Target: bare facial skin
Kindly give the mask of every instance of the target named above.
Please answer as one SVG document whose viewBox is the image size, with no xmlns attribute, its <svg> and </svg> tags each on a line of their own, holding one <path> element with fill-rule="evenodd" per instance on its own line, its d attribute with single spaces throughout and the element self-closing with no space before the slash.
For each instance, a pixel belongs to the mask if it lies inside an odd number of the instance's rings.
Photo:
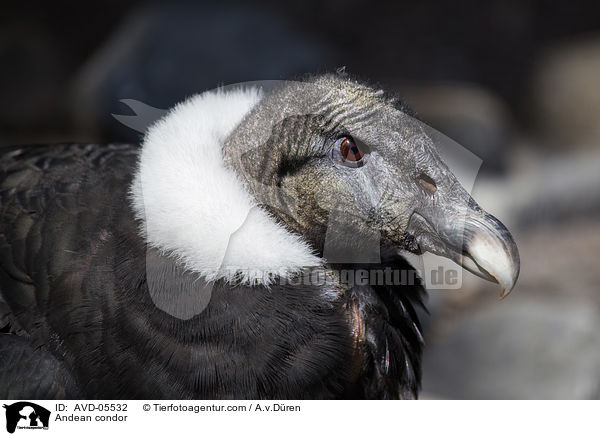
<svg viewBox="0 0 600 436">
<path fill-rule="evenodd" d="M 327 232 L 333 229 L 340 249 L 363 252 L 374 237 L 384 246 L 419 253 L 426 251 L 450 258 L 475 274 L 500 284 L 502 298 L 513 289 L 519 272 L 519 257 L 517 247 L 507 229 L 496 219 L 482 210 L 460 184 L 438 154 L 434 144 L 421 125 L 401 103 L 376 90 L 341 76 L 327 75 L 305 82 L 288 82 L 268 95 L 244 120 L 226 141 L 223 150 L 226 162 L 243 180 L 254 197 L 281 222 L 304 236 L 321 255 L 326 250 Z"/>
</svg>

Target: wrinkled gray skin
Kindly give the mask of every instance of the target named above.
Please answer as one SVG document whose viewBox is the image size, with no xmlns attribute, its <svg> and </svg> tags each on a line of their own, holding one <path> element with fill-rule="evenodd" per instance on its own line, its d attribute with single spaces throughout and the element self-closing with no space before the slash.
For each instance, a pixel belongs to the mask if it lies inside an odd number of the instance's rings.
<svg viewBox="0 0 600 436">
<path fill-rule="evenodd" d="M 519 274 L 519 254 L 511 235 L 499 221 L 481 209 L 460 184 L 442 160 L 420 123 L 400 103 L 378 91 L 341 76 L 325 75 L 303 82 L 288 82 L 267 95 L 236 129 L 225 143 L 223 151 L 227 164 L 237 172 L 259 203 L 290 228 L 304 236 L 320 254 L 327 252 L 327 244 L 334 244 L 342 252 L 353 251 L 360 257 L 373 237 L 385 247 L 409 250 L 416 253 L 427 251 L 450 258 L 476 274 L 501 284 L 503 298 L 512 289 Z M 339 153 L 340 138 L 349 134 L 367 153 L 362 167 L 347 166 Z M 335 233 L 334 242 L 326 235 Z"/>
</svg>

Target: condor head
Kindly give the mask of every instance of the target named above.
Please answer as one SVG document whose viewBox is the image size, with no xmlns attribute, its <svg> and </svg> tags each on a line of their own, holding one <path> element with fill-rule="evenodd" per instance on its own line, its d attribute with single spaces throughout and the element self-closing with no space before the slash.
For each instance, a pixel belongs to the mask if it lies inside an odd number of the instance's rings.
<svg viewBox="0 0 600 436">
<path fill-rule="evenodd" d="M 429 252 L 449 258 L 475 274 L 500 285 L 502 298 L 512 290 L 519 274 L 519 254 L 512 236 L 500 221 L 479 207 L 441 158 L 435 143 L 406 107 L 382 92 L 343 77 L 330 75 L 303 82 L 289 82 L 269 94 L 250 112 L 225 141 L 223 150 L 227 164 L 242 176 L 252 195 L 285 225 L 304 237 L 329 263 L 337 260 L 328 257 L 329 236 L 334 233 L 338 252 L 352 252 L 369 257 L 365 235 L 374 235 L 380 247 L 408 250 L 415 253 Z"/>
</svg>

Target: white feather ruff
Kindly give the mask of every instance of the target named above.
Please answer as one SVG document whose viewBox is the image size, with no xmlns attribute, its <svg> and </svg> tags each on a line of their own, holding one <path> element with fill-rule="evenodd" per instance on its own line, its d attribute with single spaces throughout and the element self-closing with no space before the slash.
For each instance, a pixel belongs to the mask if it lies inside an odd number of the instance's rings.
<svg viewBox="0 0 600 436">
<path fill-rule="evenodd" d="M 207 280 L 223 279 L 250 284 L 269 284 L 278 276 L 287 276 L 304 268 L 321 265 L 322 261 L 299 236 L 290 232 L 259 207 L 234 172 L 224 166 L 222 155 L 222 143 L 243 118 L 262 98 L 262 92 L 255 88 L 224 91 L 214 91 L 195 96 L 176 106 L 163 118 L 150 127 L 146 134 L 133 183 L 130 192 L 136 216 L 142 223 L 142 232 L 148 244 L 177 259 L 189 270 L 198 273 Z"/>
</svg>

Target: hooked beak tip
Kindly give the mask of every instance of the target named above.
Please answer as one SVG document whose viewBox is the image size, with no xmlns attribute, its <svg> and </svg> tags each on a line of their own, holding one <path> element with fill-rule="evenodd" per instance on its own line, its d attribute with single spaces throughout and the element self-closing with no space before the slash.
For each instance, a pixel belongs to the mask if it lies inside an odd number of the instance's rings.
<svg viewBox="0 0 600 436">
<path fill-rule="evenodd" d="M 514 288 L 520 272 L 520 261 L 517 246 L 508 230 L 496 219 L 488 215 L 490 219 L 470 221 L 474 229 L 467 238 L 464 248 L 466 256 L 474 263 L 482 277 L 499 284 L 501 288 L 500 300 L 506 298 Z M 471 268 L 466 265 L 467 269 L 473 272 Z"/>
<path fill-rule="evenodd" d="M 478 210 L 464 218 L 445 221 L 440 225 L 438 220 L 428 219 L 416 211 L 411 217 L 408 229 L 412 234 L 416 234 L 416 240 L 420 251 L 427 251 L 450 258 L 467 270 L 480 277 L 500 285 L 500 299 L 506 298 L 515 286 L 520 270 L 520 260 L 517 246 L 511 234 L 501 222 L 490 214 Z"/>
</svg>

